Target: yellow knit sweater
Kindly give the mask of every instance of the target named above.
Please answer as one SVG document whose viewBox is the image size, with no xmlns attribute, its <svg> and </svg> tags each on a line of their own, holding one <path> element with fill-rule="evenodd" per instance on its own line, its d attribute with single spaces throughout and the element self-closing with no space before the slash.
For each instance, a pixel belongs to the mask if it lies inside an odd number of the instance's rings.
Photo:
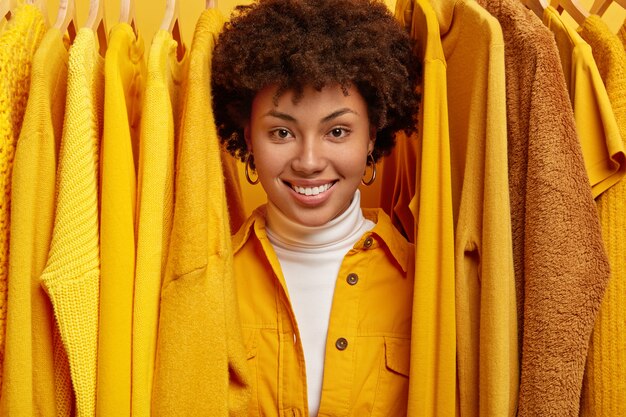
<svg viewBox="0 0 626 417">
<path fill-rule="evenodd" d="M 154 37 L 148 59 L 148 72 L 141 125 L 138 180 L 138 194 L 137 253 L 134 294 L 132 384 L 132 415 L 136 417 L 149 417 L 151 413 L 151 397 L 156 349 L 161 283 L 164 275 L 174 211 L 174 176 L 176 139 L 179 131 L 183 83 L 187 74 L 188 54 L 178 61 L 176 54 L 177 43 L 168 31 L 160 30 Z"/>
<path fill-rule="evenodd" d="M 626 19 L 625 21 L 620 28 L 618 32 L 618 37 L 619 39 L 622 43 L 626 51 Z"/>
<path fill-rule="evenodd" d="M 191 51 L 189 77 L 186 91 L 177 168 L 175 212 L 165 278 L 162 286 L 155 380 L 153 392 L 153 414 L 157 416 L 188 415 L 225 416 L 247 416 L 248 399 L 247 362 L 242 339 L 232 271 L 232 252 L 224 183 L 220 158 L 220 150 L 211 110 L 210 67 L 213 46 L 223 21 L 217 10 L 207 10 L 201 16 L 196 28 Z"/>
<path fill-rule="evenodd" d="M 626 181 L 622 180 L 597 198 L 597 206 L 602 228 L 603 237 L 611 268 L 611 276 L 595 324 L 587 361 L 581 406 L 581 416 L 598 416 L 609 417 L 626 415 L 626 366 L 626 351 L 624 347 L 626 343 Z M 580 36 L 590 45 L 601 77 L 604 83 L 626 149 L 626 51 L 618 38 L 606 25 L 599 16 L 592 15 L 586 19 L 579 29 Z"/>
<path fill-rule="evenodd" d="M 98 150 L 102 132 L 103 104 L 103 59 L 98 53 L 98 45 L 96 35 L 92 29 L 84 28 L 78 32 L 69 54 L 66 111 L 58 163 L 56 216 L 48 260 L 41 280 L 52 302 L 63 343 L 68 355 L 72 381 L 76 399 L 76 415 L 92 417 L 95 413 L 98 325 L 99 280 L 100 276 L 98 206 Z M 57 403 L 66 404 L 69 398 L 58 393 Z"/>
<path fill-rule="evenodd" d="M 98 339 L 97 401 L 96 414 L 102 416 L 130 416 L 131 402 L 131 351 L 135 265 L 136 160 L 138 151 L 140 119 L 146 73 L 143 38 L 136 37 L 131 25 L 119 22 L 110 32 L 104 67 L 105 86 L 104 107 L 104 121 L 101 151 L 100 255 L 101 267 Z"/>
<path fill-rule="evenodd" d="M 55 29 L 50 29 L 43 38 L 32 64 L 32 81 L 24 121 L 15 153 L 12 187 L 9 280 L 9 296 L 7 304 L 6 360 L 4 364 L 2 391 L 0 398 L 0 416 L 27 417 L 35 415 L 58 415 L 55 400 L 55 387 L 71 393 L 69 369 L 55 362 L 53 348 L 59 340 L 54 338 L 55 322 L 51 304 L 40 283 L 39 278 L 45 266 L 52 234 L 55 205 L 57 154 L 60 142 L 65 108 L 68 52 L 64 44 L 61 33 Z M 65 377 L 55 381 L 55 367 Z M 64 354 L 62 343 L 59 347 Z"/>
<path fill-rule="evenodd" d="M 16 144 L 21 128 L 27 101 L 30 83 L 31 63 L 36 50 L 45 32 L 45 26 L 43 17 L 39 9 L 31 5 L 21 5 L 15 11 L 12 18 L 0 37 L 0 191 L 2 195 L 0 202 L 0 366 L 4 361 L 4 354 L 7 305 L 7 287 L 9 258 L 10 205 L 12 168 Z M 0 373 L 0 385 L 3 377 Z"/>
</svg>

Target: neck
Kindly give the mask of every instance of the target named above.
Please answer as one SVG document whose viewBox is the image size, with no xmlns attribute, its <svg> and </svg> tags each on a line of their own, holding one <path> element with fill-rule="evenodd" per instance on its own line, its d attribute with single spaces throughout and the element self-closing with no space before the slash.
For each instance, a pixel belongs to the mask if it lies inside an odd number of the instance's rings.
<svg viewBox="0 0 626 417">
<path fill-rule="evenodd" d="M 321 226 L 314 227 L 301 225 L 288 218 L 272 203 L 268 201 L 267 208 L 266 225 L 269 238 L 273 245 L 296 247 L 307 249 L 326 248 L 352 238 L 353 234 L 359 230 L 365 220 L 360 205 L 360 193 L 357 189 L 348 208 L 336 218 Z"/>
</svg>

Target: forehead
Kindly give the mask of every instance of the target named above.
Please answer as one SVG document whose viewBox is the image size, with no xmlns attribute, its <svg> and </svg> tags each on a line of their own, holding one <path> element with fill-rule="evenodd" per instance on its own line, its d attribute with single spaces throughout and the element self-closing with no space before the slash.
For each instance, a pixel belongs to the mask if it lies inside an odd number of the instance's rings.
<svg viewBox="0 0 626 417">
<path fill-rule="evenodd" d="M 253 116 L 260 116 L 270 111 L 276 111 L 299 114 L 306 116 L 331 112 L 341 108 L 348 108 L 357 114 L 367 116 L 367 104 L 357 88 L 353 87 L 343 88 L 338 84 L 331 84 L 318 89 L 311 86 L 305 86 L 300 93 L 292 88 L 279 93 L 279 87 L 275 85 L 268 86 L 258 92 L 253 100 L 252 109 Z"/>
</svg>

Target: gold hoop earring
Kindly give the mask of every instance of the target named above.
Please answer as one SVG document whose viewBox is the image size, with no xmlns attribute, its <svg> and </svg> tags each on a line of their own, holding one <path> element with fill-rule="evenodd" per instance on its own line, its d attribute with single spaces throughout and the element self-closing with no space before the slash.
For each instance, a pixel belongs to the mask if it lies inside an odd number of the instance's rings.
<svg viewBox="0 0 626 417">
<path fill-rule="evenodd" d="M 247 180 L 251 185 L 255 185 L 259 183 L 260 180 L 257 173 L 257 178 L 254 180 L 251 179 L 249 172 L 250 161 L 253 157 L 250 153 L 246 159 L 245 166 L 245 175 Z"/>
<path fill-rule="evenodd" d="M 364 178 L 361 179 L 361 183 L 366 186 L 369 186 L 374 183 L 374 182 L 376 178 L 376 164 L 373 157 L 371 153 L 369 153 L 368 156 L 367 166 L 371 165 L 372 167 L 372 172 L 371 177 L 366 181 L 362 179 Z"/>
</svg>

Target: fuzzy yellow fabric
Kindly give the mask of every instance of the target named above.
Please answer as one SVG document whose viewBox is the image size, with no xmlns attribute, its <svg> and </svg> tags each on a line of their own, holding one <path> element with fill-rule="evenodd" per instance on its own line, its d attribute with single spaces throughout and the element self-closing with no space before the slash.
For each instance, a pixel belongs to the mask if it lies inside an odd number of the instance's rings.
<svg viewBox="0 0 626 417">
<path fill-rule="evenodd" d="M 152 403 L 154 416 L 193 415 L 247 417 L 249 393 L 248 366 L 242 338 L 233 277 L 233 260 L 227 204 L 220 149 L 211 109 L 211 55 L 224 19 L 216 9 L 210 9 L 203 12 L 197 24 L 190 53 L 189 74 L 186 87 L 177 164 L 176 191 L 173 225 L 165 277 L 161 291 L 160 315 Z"/>
<path fill-rule="evenodd" d="M 602 229 L 602 233 L 611 268 L 611 276 L 595 323 L 586 366 L 581 407 L 581 416 L 598 417 L 626 416 L 626 366 L 620 366 L 626 363 L 626 281 L 626 181 L 622 180 L 597 198 L 597 207 Z M 578 31 L 581 36 L 591 47 L 598 70 L 604 84 L 626 149 L 626 52 L 618 37 L 612 32 L 599 16 L 592 15 L 585 20 Z"/>
<path fill-rule="evenodd" d="M 30 84 L 32 59 L 45 33 L 45 26 L 44 19 L 39 9 L 31 5 L 26 4 L 18 6 L 0 37 L 0 192 L 2 196 L 0 200 L 0 367 L 4 361 L 4 354 L 7 311 L 7 289 L 8 283 L 11 187 L 12 171 L 16 145 L 20 132 L 27 103 Z M 0 385 L 2 382 L 2 376 L 0 372 Z"/>
<path fill-rule="evenodd" d="M 104 76 L 105 82 L 103 135 L 101 144 L 100 201 L 100 258 L 101 266 L 98 341 L 97 397 L 96 415 L 109 416 L 130 415 L 131 403 L 131 351 L 135 265 L 136 171 L 136 160 L 138 156 L 140 120 L 146 74 L 143 38 L 136 36 L 129 23 L 117 23 L 110 32 L 104 66 Z"/>
<path fill-rule="evenodd" d="M 156 350 L 161 284 L 164 275 L 174 212 L 174 176 L 176 139 L 179 134 L 184 81 L 187 75 L 188 53 L 179 60 L 176 55 L 177 43 L 168 31 L 159 30 L 153 39 L 148 59 L 148 71 L 142 116 L 139 152 L 138 191 L 137 255 L 135 276 L 132 354 L 132 416 L 147 417 L 151 416 L 151 398 Z"/>
<path fill-rule="evenodd" d="M 55 206 L 57 155 L 61 138 L 66 96 L 68 51 L 61 34 L 57 29 L 50 29 L 44 36 L 33 59 L 30 91 L 22 128 L 15 152 L 11 201 L 11 223 L 9 263 L 9 297 L 7 301 L 7 321 L 4 371 L 4 381 L 0 398 L 0 416 L 29 417 L 35 415 L 65 415 L 57 412 L 55 397 L 55 388 L 71 392 L 69 367 L 55 362 L 54 350 L 55 346 L 64 352 L 60 339 L 55 338 L 55 322 L 52 307 L 47 295 L 41 286 L 39 278 L 45 266 L 52 234 Z M 55 381 L 55 367 L 63 377 Z"/>
<path fill-rule="evenodd" d="M 622 25 L 618 31 L 618 37 L 619 39 L 622 43 L 626 51 L 626 19 L 625 21 Z"/>
<path fill-rule="evenodd" d="M 46 266 L 41 278 L 43 284 L 51 300 L 62 340 L 68 357 L 76 404 L 75 414 L 79 417 L 95 415 L 100 265 L 98 201 L 98 166 L 99 148 L 102 131 L 104 82 L 103 71 L 104 62 L 98 51 L 98 42 L 95 32 L 88 28 L 81 28 L 78 33 L 69 52 L 66 110 L 61 143 L 58 158 L 56 211 L 51 244 Z M 57 403 L 67 404 L 68 396 L 58 392 Z"/>
</svg>

